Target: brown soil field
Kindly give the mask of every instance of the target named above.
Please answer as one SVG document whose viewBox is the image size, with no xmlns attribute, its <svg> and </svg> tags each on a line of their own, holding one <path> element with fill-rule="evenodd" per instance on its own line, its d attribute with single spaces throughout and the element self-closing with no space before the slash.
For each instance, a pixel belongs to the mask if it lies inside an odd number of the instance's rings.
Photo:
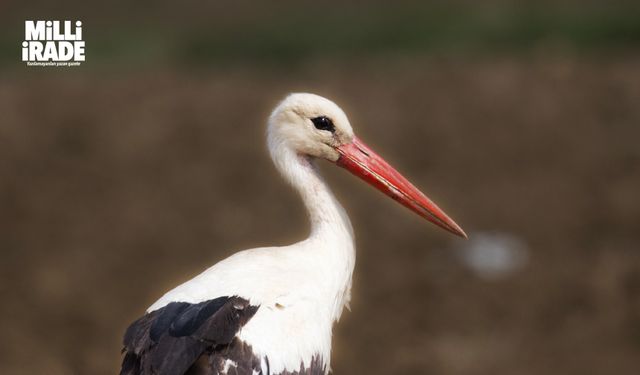
<svg viewBox="0 0 640 375">
<path fill-rule="evenodd" d="M 323 163 L 323 171 L 352 218 L 359 244 L 352 308 L 335 327 L 332 366 L 335 374 L 639 374 L 640 364 L 640 57 L 589 58 L 539 55 L 514 58 L 431 58 L 305 63 L 290 69 L 233 67 L 178 73 L 168 69 L 103 73 L 54 71 L 0 76 L 0 298 L 0 374 L 116 374 L 119 368 L 121 339 L 124 328 L 165 291 L 238 250 L 255 246 L 285 244 L 303 238 L 307 229 L 305 213 L 293 191 L 277 175 L 265 150 L 265 120 L 271 108 L 289 91 L 310 91 L 332 98 L 346 110 L 357 133 L 421 187 L 473 236 L 478 232 L 504 232 L 518 237 L 529 249 L 529 260 L 520 271 L 496 280 L 483 279 L 460 263 L 456 250 L 463 243 L 413 215 L 343 171 Z"/>
</svg>

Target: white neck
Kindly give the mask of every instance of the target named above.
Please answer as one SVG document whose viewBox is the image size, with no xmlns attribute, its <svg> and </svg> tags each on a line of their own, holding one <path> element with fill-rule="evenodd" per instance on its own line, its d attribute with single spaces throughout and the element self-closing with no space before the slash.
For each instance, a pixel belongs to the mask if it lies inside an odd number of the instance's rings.
<svg viewBox="0 0 640 375">
<path fill-rule="evenodd" d="M 284 145 L 272 150 L 272 156 L 279 171 L 299 193 L 307 209 L 311 226 L 310 240 L 316 239 L 346 241 L 353 247 L 353 231 L 350 221 L 343 208 L 336 199 L 324 180 L 320 175 L 314 161 L 311 157 L 298 154 Z"/>
<path fill-rule="evenodd" d="M 291 183 L 301 196 L 307 209 L 311 224 L 310 238 L 291 248 L 301 257 L 307 258 L 312 255 L 320 262 L 317 266 L 325 269 L 322 280 L 318 280 L 318 285 L 323 285 L 324 296 L 328 299 L 324 302 L 329 305 L 330 317 L 331 322 L 339 319 L 345 305 L 349 304 L 351 292 L 352 275 L 355 264 L 355 251 L 353 230 L 348 216 L 318 172 L 317 167 L 311 157 L 300 155 L 282 144 L 281 147 L 269 147 L 278 170 Z"/>
</svg>

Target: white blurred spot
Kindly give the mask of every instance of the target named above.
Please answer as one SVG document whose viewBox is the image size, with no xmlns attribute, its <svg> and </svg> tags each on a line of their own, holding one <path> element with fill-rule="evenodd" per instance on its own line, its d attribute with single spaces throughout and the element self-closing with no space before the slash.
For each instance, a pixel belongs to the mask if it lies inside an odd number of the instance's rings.
<svg viewBox="0 0 640 375">
<path fill-rule="evenodd" d="M 477 274 L 481 278 L 494 280 L 507 277 L 523 268 L 528 262 L 529 258 L 528 249 L 526 243 L 522 240 L 514 235 L 508 233 L 492 232 L 477 232 L 469 234 L 469 240 L 464 242 L 458 250 L 458 253 L 463 264 Z"/>
</svg>

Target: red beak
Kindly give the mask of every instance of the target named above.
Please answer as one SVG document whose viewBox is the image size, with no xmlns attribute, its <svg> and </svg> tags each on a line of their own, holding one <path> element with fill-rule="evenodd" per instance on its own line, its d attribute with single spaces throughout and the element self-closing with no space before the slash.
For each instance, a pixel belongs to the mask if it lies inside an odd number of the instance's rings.
<svg viewBox="0 0 640 375">
<path fill-rule="evenodd" d="M 355 136 L 353 142 L 336 148 L 340 155 L 336 164 L 346 169 L 352 173 L 427 220 L 444 229 L 459 236 L 467 238 L 465 232 L 447 215 L 434 203 L 384 160 Z"/>
</svg>

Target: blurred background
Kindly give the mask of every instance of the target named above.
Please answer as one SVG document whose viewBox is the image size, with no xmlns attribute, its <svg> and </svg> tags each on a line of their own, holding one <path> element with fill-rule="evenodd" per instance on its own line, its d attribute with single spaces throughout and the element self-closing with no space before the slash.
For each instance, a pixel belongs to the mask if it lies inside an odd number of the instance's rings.
<svg viewBox="0 0 640 375">
<path fill-rule="evenodd" d="M 0 333 L 0 374 L 115 374 L 119 369 L 123 329 L 163 293 L 237 250 L 256 246 L 286 244 L 303 238 L 309 228 L 301 202 L 277 175 L 264 147 L 265 119 L 272 107 L 290 91 L 310 91 L 329 97 L 345 108 L 357 133 L 421 187 L 465 228 L 472 239 L 464 242 L 435 228 L 338 168 L 323 164 L 323 171 L 353 220 L 358 248 L 352 309 L 336 327 L 332 363 L 335 374 L 639 374 L 640 366 L 640 4 L 636 1 L 377 1 L 180 2 L 124 1 L 97 2 L 28 0 L 0 3 Z M 19 59 L 25 19 L 82 19 L 87 61 L 77 68 L 29 68 Z"/>
</svg>

